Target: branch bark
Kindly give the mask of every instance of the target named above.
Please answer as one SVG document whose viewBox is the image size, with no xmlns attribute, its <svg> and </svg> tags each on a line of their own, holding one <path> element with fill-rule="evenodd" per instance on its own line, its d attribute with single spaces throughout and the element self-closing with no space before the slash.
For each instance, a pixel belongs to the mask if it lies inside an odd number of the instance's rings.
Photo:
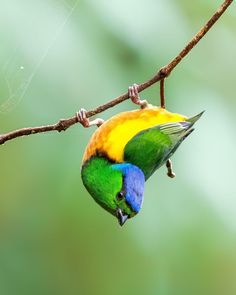
<svg viewBox="0 0 236 295">
<path fill-rule="evenodd" d="M 168 77 L 173 70 L 182 60 L 196 45 L 205 35 L 212 27 L 222 15 L 231 4 L 232 4 L 233 0 L 225 0 L 214 14 L 189 42 L 178 55 L 165 66 L 160 69 L 152 78 L 138 86 L 138 91 L 140 92 L 144 90 L 154 84 Z M 76 115 L 72 117 L 67 119 L 61 119 L 56 123 L 51 125 L 47 125 L 38 127 L 32 127 L 24 128 L 16 130 L 0 135 L 0 145 L 6 142 L 15 138 L 33 134 L 42 133 L 52 131 L 57 131 L 59 132 L 64 131 L 73 125 L 79 122 Z M 128 99 L 128 93 L 125 93 L 114 99 L 94 109 L 87 112 L 87 117 L 91 117 L 108 109 Z M 161 105 L 166 105 L 162 100 Z"/>
</svg>

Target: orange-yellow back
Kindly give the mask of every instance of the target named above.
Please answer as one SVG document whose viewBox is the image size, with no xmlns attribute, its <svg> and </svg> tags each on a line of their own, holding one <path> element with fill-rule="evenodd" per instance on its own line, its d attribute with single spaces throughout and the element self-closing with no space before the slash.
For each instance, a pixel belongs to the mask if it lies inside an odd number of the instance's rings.
<svg viewBox="0 0 236 295">
<path fill-rule="evenodd" d="M 95 131 L 90 140 L 86 148 L 83 159 L 83 163 L 98 152 L 104 153 L 112 160 L 116 162 L 123 162 L 123 154 L 125 146 L 129 140 L 141 131 L 164 123 L 171 122 L 175 122 L 186 121 L 187 117 L 176 113 L 171 113 L 162 108 L 158 107 L 151 107 L 151 108 L 129 111 L 120 113 L 111 118 L 102 125 Z"/>
</svg>

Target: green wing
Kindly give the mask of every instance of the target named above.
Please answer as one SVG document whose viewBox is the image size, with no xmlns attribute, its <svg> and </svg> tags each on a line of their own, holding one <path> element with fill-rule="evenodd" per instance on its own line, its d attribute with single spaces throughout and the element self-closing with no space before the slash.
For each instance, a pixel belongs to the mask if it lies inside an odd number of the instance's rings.
<svg viewBox="0 0 236 295">
<path fill-rule="evenodd" d="M 179 146 L 184 139 L 193 131 L 192 126 L 195 122 L 177 122 L 175 123 L 168 123 L 156 126 L 157 127 L 150 128 L 140 132 L 136 135 L 126 144 L 124 152 L 124 160 L 137 166 L 143 171 L 146 179 L 147 179 L 161 166 L 170 158 Z"/>
</svg>

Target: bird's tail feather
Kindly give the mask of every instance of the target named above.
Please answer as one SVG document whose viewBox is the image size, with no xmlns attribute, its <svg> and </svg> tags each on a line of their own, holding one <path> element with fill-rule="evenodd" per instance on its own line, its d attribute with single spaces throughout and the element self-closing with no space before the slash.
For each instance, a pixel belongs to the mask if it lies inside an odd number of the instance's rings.
<svg viewBox="0 0 236 295">
<path fill-rule="evenodd" d="M 188 119 L 187 121 L 193 124 L 195 124 L 195 122 L 199 120 L 199 119 L 203 114 L 205 111 L 202 111 L 202 112 Z"/>
</svg>

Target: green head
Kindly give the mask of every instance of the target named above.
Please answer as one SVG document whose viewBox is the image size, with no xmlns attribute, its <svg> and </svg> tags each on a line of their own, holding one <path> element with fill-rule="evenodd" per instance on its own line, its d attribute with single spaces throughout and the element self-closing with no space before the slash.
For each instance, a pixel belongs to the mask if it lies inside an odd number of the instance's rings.
<svg viewBox="0 0 236 295">
<path fill-rule="evenodd" d="M 140 210 L 142 205 L 145 179 L 142 171 L 137 167 L 128 163 L 117 164 L 113 164 L 103 157 L 94 157 L 84 164 L 81 172 L 84 185 L 96 202 L 113 215 L 116 216 L 120 224 L 123 225 L 127 219 L 131 218 L 137 214 Z"/>
</svg>

